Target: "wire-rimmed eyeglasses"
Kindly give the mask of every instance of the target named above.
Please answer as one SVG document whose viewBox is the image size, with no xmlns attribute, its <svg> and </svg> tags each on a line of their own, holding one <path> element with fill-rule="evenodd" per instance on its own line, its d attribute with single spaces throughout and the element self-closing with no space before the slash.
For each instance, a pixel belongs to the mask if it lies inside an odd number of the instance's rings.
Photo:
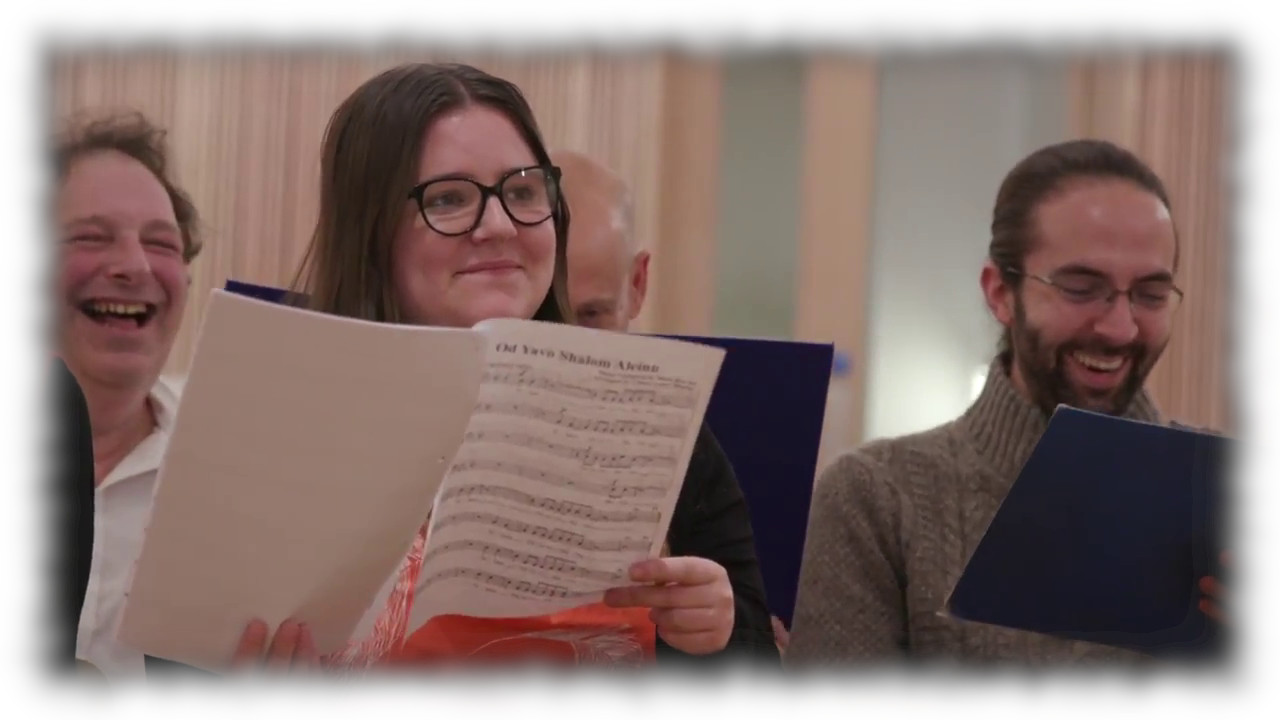
<svg viewBox="0 0 1280 720">
<path fill-rule="evenodd" d="M 1127 289 L 1120 289 L 1104 277 L 1088 272 L 1069 271 L 1054 273 L 1052 277 L 1046 277 L 1012 268 L 1005 268 L 1006 273 L 1033 279 L 1053 288 L 1067 301 L 1072 304 L 1100 309 L 1109 308 L 1118 296 L 1126 295 L 1132 308 L 1153 312 L 1173 311 L 1183 298 L 1183 291 L 1176 286 L 1170 278 L 1155 278 L 1140 280 Z"/>
</svg>

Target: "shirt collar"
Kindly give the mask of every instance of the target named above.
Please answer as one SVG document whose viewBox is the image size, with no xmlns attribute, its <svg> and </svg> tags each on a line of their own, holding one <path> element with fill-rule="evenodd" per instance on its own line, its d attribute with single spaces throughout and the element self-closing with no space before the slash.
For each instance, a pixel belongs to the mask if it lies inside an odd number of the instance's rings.
<svg viewBox="0 0 1280 720">
<path fill-rule="evenodd" d="M 158 469 L 175 421 L 180 397 L 181 382 L 161 377 L 153 386 L 148 396 L 157 425 L 150 434 L 131 450 L 103 481 L 100 490 L 119 482 L 148 474 L 154 474 Z"/>
</svg>

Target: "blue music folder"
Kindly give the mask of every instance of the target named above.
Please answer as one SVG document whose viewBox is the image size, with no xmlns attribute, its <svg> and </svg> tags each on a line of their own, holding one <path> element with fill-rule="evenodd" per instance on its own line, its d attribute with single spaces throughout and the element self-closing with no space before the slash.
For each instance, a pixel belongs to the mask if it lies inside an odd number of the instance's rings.
<svg viewBox="0 0 1280 720">
<path fill-rule="evenodd" d="M 1197 658 L 1217 656 L 1223 649 L 1223 628 L 1198 610 L 1200 577 L 1224 574 L 1218 561 L 1223 548 L 1224 476 L 1231 439 L 1178 426 L 1160 426 L 1060 405 L 969 561 L 945 607 L 952 617 L 1134 650 L 1155 656 Z"/>
<path fill-rule="evenodd" d="M 776 340 L 682 336 L 666 337 L 712 345 L 727 350 L 705 418 L 733 467 L 747 503 L 770 611 L 790 627 L 795 601 L 833 361 L 833 345 Z M 224 289 L 270 302 L 284 302 L 290 294 L 282 289 L 229 280 Z"/>
<path fill-rule="evenodd" d="M 763 339 L 668 336 L 672 338 L 708 344 L 727 350 L 707 411 L 706 421 L 733 467 L 747 503 L 770 611 L 789 628 L 792 620 L 833 363 L 834 347 L 828 344 Z"/>
</svg>

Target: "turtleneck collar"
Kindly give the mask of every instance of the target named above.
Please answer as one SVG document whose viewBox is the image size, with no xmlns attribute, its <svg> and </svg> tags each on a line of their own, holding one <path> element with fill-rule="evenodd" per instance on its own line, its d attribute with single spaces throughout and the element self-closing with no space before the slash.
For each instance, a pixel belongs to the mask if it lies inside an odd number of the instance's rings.
<svg viewBox="0 0 1280 720">
<path fill-rule="evenodd" d="M 958 420 L 959 427 L 969 438 L 977 451 L 1001 477 L 1007 477 L 1011 483 L 1023 466 L 1048 424 L 1048 416 L 1019 392 L 1010 380 L 1007 354 L 996 357 L 990 365 L 984 387 L 978 398 Z M 1134 397 L 1123 417 L 1149 422 L 1163 422 L 1163 418 L 1144 388 Z"/>
</svg>

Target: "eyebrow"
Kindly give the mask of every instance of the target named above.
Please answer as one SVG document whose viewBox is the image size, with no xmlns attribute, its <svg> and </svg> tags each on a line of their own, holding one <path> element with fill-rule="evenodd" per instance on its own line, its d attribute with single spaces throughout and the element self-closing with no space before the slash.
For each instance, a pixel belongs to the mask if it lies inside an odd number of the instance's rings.
<svg viewBox="0 0 1280 720">
<path fill-rule="evenodd" d="M 431 176 L 418 181 L 417 185 L 421 186 L 425 184 L 442 180 L 469 180 L 486 184 L 474 175 L 469 173 L 459 172 L 452 172 Z M 536 160 L 531 164 L 515 165 L 504 170 L 498 174 L 498 178 L 502 179 L 520 171 L 526 171 L 543 167 Z"/>
<path fill-rule="evenodd" d="M 153 220 L 143 225 L 143 232 L 154 231 L 159 231 L 170 232 L 176 234 L 181 234 L 180 229 L 172 222 L 165 220 Z"/>
<path fill-rule="evenodd" d="M 106 218 L 99 215 L 91 215 L 74 218 L 63 224 L 64 228 L 80 225 L 94 225 L 105 229 L 110 227 L 113 224 Z"/>
<path fill-rule="evenodd" d="M 470 174 L 458 172 L 452 172 L 433 176 L 420 180 L 417 185 L 424 185 L 428 183 L 444 180 L 476 180 L 476 178 Z"/>
<path fill-rule="evenodd" d="M 105 216 L 97 214 L 75 218 L 64 224 L 64 229 L 80 225 L 92 225 L 108 231 L 114 227 L 114 223 Z M 162 231 L 180 234 L 180 229 L 173 223 L 167 220 L 153 220 L 144 224 L 142 230 L 146 232 Z"/>
<path fill-rule="evenodd" d="M 1110 280 L 1106 274 L 1094 268 L 1079 264 L 1069 264 L 1054 271 L 1052 275 L 1083 275 Z M 1171 282 L 1174 278 L 1168 270 L 1160 270 L 1135 279 L 1136 283 L 1159 281 L 1164 282 Z"/>
</svg>

